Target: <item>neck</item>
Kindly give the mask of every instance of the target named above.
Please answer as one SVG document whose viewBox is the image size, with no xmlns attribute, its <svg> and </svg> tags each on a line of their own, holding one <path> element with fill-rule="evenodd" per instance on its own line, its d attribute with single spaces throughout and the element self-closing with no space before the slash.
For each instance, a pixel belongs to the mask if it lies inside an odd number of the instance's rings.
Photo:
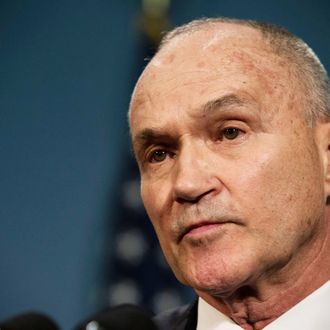
<svg viewBox="0 0 330 330">
<path fill-rule="evenodd" d="M 230 294 L 225 296 L 218 295 L 197 291 L 198 295 L 211 305 L 232 319 L 245 330 L 257 330 L 262 329 L 267 325 L 276 319 L 325 283 L 330 279 L 330 258 L 329 254 L 330 246 L 330 227 L 328 223 L 330 220 L 330 212 L 327 211 L 326 221 L 321 236 L 305 245 L 285 266 L 273 273 L 264 276 L 254 283 L 245 284 Z"/>
</svg>

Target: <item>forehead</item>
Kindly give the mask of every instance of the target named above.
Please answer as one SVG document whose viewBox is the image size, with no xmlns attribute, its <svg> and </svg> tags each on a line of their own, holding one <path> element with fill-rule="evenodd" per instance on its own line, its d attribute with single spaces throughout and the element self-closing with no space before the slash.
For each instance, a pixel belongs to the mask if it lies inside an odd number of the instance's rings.
<svg viewBox="0 0 330 330">
<path fill-rule="evenodd" d="M 131 104 L 131 133 L 151 120 L 157 121 L 162 115 L 170 112 L 180 114 L 189 109 L 197 108 L 201 105 L 224 94 L 242 94 L 256 102 L 265 103 L 275 101 L 277 108 L 287 101 L 292 101 L 292 95 L 290 95 L 293 74 L 288 62 L 274 53 L 264 40 L 259 32 L 249 27 L 222 23 L 216 28 L 206 29 L 191 33 L 177 36 L 162 48 L 149 64 L 141 76 L 134 91 Z"/>
</svg>

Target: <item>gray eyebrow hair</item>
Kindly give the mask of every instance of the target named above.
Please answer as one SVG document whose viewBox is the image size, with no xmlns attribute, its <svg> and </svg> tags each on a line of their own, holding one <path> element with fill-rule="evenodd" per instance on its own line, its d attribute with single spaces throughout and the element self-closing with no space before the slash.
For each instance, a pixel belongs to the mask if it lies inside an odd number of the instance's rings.
<svg viewBox="0 0 330 330">
<path fill-rule="evenodd" d="M 244 99 L 234 94 L 229 94 L 223 96 L 207 102 L 207 103 L 201 106 L 202 110 L 205 114 L 218 108 L 227 107 L 234 105 L 242 105 L 246 103 Z"/>
<path fill-rule="evenodd" d="M 164 139 L 168 136 L 165 134 L 159 133 L 155 130 L 157 129 L 149 128 L 145 128 L 147 129 L 144 129 L 135 136 L 134 141 L 144 144 L 142 143 L 146 142 L 153 141 L 161 139 Z"/>
</svg>

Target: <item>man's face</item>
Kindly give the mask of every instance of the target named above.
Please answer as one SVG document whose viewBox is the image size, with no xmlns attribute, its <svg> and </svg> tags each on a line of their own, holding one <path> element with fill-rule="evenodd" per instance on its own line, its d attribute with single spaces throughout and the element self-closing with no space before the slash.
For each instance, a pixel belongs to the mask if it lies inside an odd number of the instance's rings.
<svg viewBox="0 0 330 330">
<path fill-rule="evenodd" d="M 224 24 L 221 33 L 216 34 L 212 31 L 194 32 L 191 36 L 178 37 L 163 49 L 150 63 L 139 81 L 132 99 L 131 116 L 131 129 L 134 148 L 141 173 L 141 190 L 144 204 L 156 231 L 165 255 L 178 279 L 200 291 L 224 294 L 246 284 L 252 285 L 258 281 L 265 280 L 280 269 L 284 269 L 298 258 L 319 234 L 324 210 L 324 171 L 318 143 L 318 124 L 313 127 L 306 124 L 306 114 L 303 108 L 303 95 L 296 83 L 295 76 L 288 63 L 271 52 L 261 39 L 258 33 L 248 28 Z"/>
</svg>

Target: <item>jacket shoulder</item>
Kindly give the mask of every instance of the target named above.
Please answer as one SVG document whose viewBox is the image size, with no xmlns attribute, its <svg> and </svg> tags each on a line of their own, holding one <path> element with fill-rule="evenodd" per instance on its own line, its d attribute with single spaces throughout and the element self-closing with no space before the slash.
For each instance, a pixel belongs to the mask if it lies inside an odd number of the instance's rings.
<svg viewBox="0 0 330 330">
<path fill-rule="evenodd" d="M 196 329 L 197 319 L 197 300 L 194 303 L 178 307 L 161 313 L 156 315 L 153 319 L 157 326 L 159 330 L 191 330 Z"/>
</svg>

